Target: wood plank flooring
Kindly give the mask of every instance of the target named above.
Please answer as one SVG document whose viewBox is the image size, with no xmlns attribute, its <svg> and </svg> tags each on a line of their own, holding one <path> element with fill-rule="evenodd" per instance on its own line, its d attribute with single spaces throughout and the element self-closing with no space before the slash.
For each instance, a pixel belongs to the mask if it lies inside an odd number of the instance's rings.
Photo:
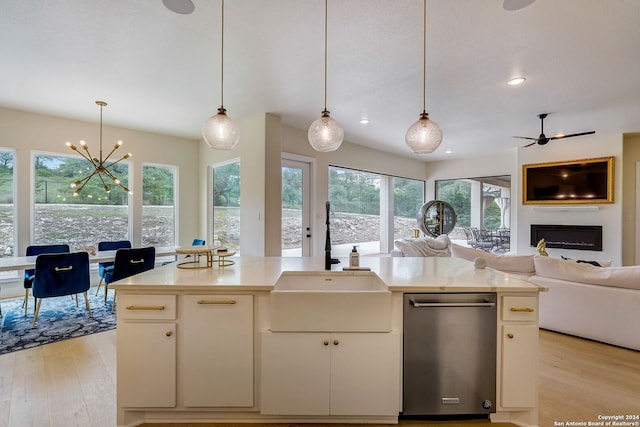
<svg viewBox="0 0 640 427">
<path fill-rule="evenodd" d="M 109 331 L 12 353 L 0 356 L 0 427 L 70 427 L 112 427 L 116 426 L 115 389 L 116 373 L 115 352 L 115 331 Z M 598 415 L 640 414 L 640 352 L 620 348 L 547 331 L 540 331 L 540 426 L 557 427 L 557 423 L 598 421 Z M 401 421 L 401 427 L 436 427 L 458 425 L 467 427 L 488 426 L 488 422 L 415 422 Z M 208 424 L 173 424 L 174 427 L 204 427 Z M 145 427 L 167 427 L 167 424 L 145 424 Z M 243 424 L 224 427 L 248 427 Z M 501 424 L 490 424 L 495 427 Z"/>
</svg>

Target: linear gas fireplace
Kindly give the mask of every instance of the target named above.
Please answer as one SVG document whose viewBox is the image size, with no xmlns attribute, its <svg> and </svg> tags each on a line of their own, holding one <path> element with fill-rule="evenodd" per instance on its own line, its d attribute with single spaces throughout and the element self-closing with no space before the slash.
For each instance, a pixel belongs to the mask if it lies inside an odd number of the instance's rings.
<svg viewBox="0 0 640 427">
<path fill-rule="evenodd" d="M 548 248 L 556 248 L 581 250 L 602 251 L 602 226 L 564 225 L 551 225 L 531 224 L 531 246 L 535 247 L 540 240 L 544 238 Z"/>
</svg>

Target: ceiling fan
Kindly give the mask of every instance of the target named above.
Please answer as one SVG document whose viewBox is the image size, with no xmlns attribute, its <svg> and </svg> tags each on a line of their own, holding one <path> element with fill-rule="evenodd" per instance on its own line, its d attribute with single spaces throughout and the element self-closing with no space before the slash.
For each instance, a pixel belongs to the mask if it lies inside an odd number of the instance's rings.
<svg viewBox="0 0 640 427">
<path fill-rule="evenodd" d="M 545 136 L 544 131 L 544 119 L 547 117 L 548 113 L 538 114 L 538 117 L 541 121 L 541 131 L 540 135 L 536 138 L 531 137 L 513 136 L 516 138 L 531 140 L 535 142 L 533 142 L 524 146 L 524 147 L 528 147 L 532 146 L 536 144 L 540 145 L 544 145 L 553 140 L 561 139 L 578 136 L 594 134 L 596 132 L 593 131 L 563 135 L 562 134 L 550 137 Z"/>
</svg>

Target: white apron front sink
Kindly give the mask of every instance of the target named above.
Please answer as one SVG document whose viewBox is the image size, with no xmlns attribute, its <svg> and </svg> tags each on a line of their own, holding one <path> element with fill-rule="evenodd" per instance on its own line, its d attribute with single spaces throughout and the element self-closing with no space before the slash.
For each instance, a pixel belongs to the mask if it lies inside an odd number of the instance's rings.
<svg viewBox="0 0 640 427">
<path fill-rule="evenodd" d="M 391 328 L 391 294 L 386 285 L 374 272 L 283 272 L 271 293 L 271 331 L 339 332 L 388 332 Z"/>
</svg>

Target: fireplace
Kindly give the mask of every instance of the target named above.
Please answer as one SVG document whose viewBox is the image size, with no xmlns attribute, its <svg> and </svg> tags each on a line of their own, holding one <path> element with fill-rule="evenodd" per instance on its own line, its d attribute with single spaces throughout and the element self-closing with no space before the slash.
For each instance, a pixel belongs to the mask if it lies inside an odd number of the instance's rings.
<svg viewBox="0 0 640 427">
<path fill-rule="evenodd" d="M 581 250 L 602 251 L 602 226 L 564 225 L 551 225 L 531 224 L 531 246 L 536 246 L 540 239 L 545 239 L 547 248 L 556 248 Z"/>
</svg>

